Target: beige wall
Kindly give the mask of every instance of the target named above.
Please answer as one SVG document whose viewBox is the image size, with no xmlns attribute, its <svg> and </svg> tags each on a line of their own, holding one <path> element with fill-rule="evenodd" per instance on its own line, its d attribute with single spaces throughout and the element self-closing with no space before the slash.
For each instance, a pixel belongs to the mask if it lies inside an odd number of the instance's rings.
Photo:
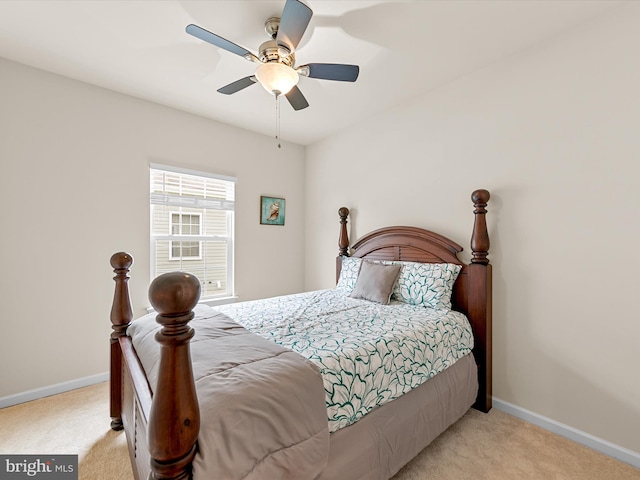
<svg viewBox="0 0 640 480">
<path fill-rule="evenodd" d="M 109 258 L 115 251 L 126 250 L 135 256 L 131 285 L 135 313 L 140 315 L 148 304 L 145 293 L 149 282 L 149 163 L 153 162 L 237 177 L 236 202 L 236 291 L 242 300 L 301 291 L 304 280 L 304 189 L 304 147 L 286 143 L 279 150 L 273 139 L 0 59 L 0 198 L 1 210 L 0 263 L 4 272 L 0 277 L 0 397 L 11 395 L 108 371 L 109 313 L 113 284 Z M 285 227 L 259 225 L 259 195 L 283 196 L 287 201 Z"/>
<path fill-rule="evenodd" d="M 392 224 L 419 225 L 445 234 L 467 247 L 473 219 L 470 192 L 479 187 L 492 191 L 488 219 L 492 240 L 491 259 L 494 266 L 494 394 L 501 399 L 636 452 L 640 452 L 640 347 L 640 322 L 637 307 L 640 231 L 640 64 L 637 59 L 640 42 L 640 3 L 635 3 L 461 79 L 307 148 L 306 249 L 306 288 L 313 289 L 333 286 L 338 234 L 338 207 L 352 208 L 352 233 L 356 238 L 369 230 Z"/>
</svg>

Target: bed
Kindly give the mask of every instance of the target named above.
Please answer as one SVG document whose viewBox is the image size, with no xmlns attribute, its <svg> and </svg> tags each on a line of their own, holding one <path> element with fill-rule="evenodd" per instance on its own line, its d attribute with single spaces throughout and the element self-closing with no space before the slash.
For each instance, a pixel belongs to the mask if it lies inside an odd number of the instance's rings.
<svg viewBox="0 0 640 480">
<path fill-rule="evenodd" d="M 125 429 L 135 479 L 275 478 L 310 479 L 388 479 L 472 407 L 487 413 L 491 407 L 491 270 L 486 215 L 489 191 L 476 189 L 471 197 L 475 208 L 469 265 L 457 258 L 463 247 L 439 234 L 417 227 L 387 227 L 370 232 L 351 245 L 347 234 L 348 208 L 338 209 L 340 225 L 335 289 L 225 306 L 213 310 L 197 305 L 201 285 L 194 276 L 179 271 L 155 278 L 148 291 L 155 314 L 134 321 L 127 287 L 133 258 L 122 251 L 110 257 L 116 284 L 112 308 L 110 416 L 113 430 Z M 418 362 L 388 355 L 399 368 L 383 388 L 359 390 L 345 398 L 339 383 L 369 382 L 362 370 L 352 373 L 340 366 L 336 374 L 326 373 L 336 350 L 355 350 L 354 368 L 368 368 L 376 362 L 363 354 L 366 345 L 394 343 L 387 338 L 388 327 L 382 326 L 360 345 L 326 348 L 335 339 L 324 340 L 325 357 L 306 353 L 316 334 L 288 341 L 297 324 L 277 316 L 287 301 L 322 324 L 337 325 L 353 318 L 355 337 L 362 335 L 355 324 L 379 324 L 377 314 L 395 312 L 394 332 L 423 311 L 437 316 L 433 329 L 414 335 L 414 343 L 399 340 L 400 350 L 412 350 L 427 337 L 437 337 L 439 342 L 452 345 L 447 361 L 430 359 L 431 345 Z M 427 308 L 402 299 L 401 279 L 421 269 L 441 271 L 443 264 L 456 272 L 451 278 L 450 306 Z M 388 306 L 354 297 L 364 265 L 394 278 L 393 299 Z M 376 321 L 358 323 L 363 311 L 373 312 Z M 349 312 L 339 323 L 331 312 Z M 318 326 L 304 323 L 303 332 L 314 332 Z M 443 327 L 445 317 L 450 318 L 455 327 Z M 283 334 L 278 339 L 268 337 L 279 330 Z"/>
</svg>

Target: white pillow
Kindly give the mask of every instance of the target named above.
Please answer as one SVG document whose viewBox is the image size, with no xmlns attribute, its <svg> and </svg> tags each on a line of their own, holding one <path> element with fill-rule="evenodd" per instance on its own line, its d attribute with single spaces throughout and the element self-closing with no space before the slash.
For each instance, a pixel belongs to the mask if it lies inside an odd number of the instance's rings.
<svg viewBox="0 0 640 480">
<path fill-rule="evenodd" d="M 342 256 L 342 264 L 338 282 L 335 288 L 349 295 L 353 290 L 357 280 L 362 261 L 362 259 L 357 257 L 352 257 Z"/>
<path fill-rule="evenodd" d="M 454 283 L 461 269 L 461 265 L 444 263 L 439 264 L 431 263 L 405 262 L 396 262 L 402 265 L 400 273 L 392 298 L 413 305 L 419 305 L 439 309 L 451 309 L 451 297 Z"/>
</svg>

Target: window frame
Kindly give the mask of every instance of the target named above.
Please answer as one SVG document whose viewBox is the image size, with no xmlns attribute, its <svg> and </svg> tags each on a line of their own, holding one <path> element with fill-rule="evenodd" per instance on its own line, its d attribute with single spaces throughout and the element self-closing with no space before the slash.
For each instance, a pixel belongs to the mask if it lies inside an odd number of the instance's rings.
<svg viewBox="0 0 640 480">
<path fill-rule="evenodd" d="M 157 271 L 161 264 L 157 263 L 157 243 L 163 241 L 169 241 L 169 250 L 168 261 L 182 262 L 174 268 L 181 271 L 189 271 L 189 266 L 182 263 L 201 260 L 205 263 L 203 267 L 206 271 L 219 265 L 226 269 L 226 281 L 223 274 L 221 280 L 225 282 L 226 289 L 218 294 L 210 292 L 206 294 L 205 277 L 199 278 L 202 284 L 202 290 L 201 303 L 216 304 L 232 302 L 236 300 L 234 279 L 235 213 L 235 198 L 236 178 L 232 177 L 159 164 L 150 163 L 149 170 L 150 200 L 150 272 L 152 280 L 158 275 Z M 205 196 L 204 197 L 171 193 L 167 190 L 163 191 L 154 190 L 154 177 L 155 171 L 175 175 L 186 175 L 227 182 L 222 188 L 227 189 L 227 196 L 223 198 Z M 200 235 L 172 234 L 172 214 L 179 214 L 182 221 L 182 215 L 198 215 L 200 219 Z M 226 224 L 226 235 L 203 235 L 205 228 L 205 214 L 208 210 L 225 212 Z M 208 264 L 204 255 L 207 242 L 217 242 L 224 243 L 226 247 L 226 265 L 221 262 Z M 199 242 L 200 258 L 190 257 L 173 257 L 172 244 L 175 241 Z M 154 234 L 154 206 L 160 208 L 163 204 L 166 208 L 175 207 L 179 208 L 167 212 L 168 229 L 166 234 Z M 168 197 L 180 197 L 180 205 L 171 203 Z M 199 209 L 203 212 L 193 212 L 192 209 Z M 180 229 L 184 227 L 181 220 Z M 184 207 L 187 211 L 182 211 Z"/>
</svg>

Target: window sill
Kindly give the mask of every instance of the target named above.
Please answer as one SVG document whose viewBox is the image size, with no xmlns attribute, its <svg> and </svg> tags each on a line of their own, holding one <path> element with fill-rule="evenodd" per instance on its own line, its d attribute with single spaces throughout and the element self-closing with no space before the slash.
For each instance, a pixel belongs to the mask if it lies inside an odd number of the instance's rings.
<svg viewBox="0 0 640 480">
<path fill-rule="evenodd" d="M 198 303 L 212 307 L 220 305 L 235 303 L 239 300 L 239 296 L 229 296 L 231 297 L 226 297 L 205 299 L 201 299 Z M 147 307 L 146 309 L 149 314 L 156 311 L 151 307 Z"/>
<path fill-rule="evenodd" d="M 240 298 L 236 296 L 229 296 L 231 297 L 214 298 L 206 299 L 202 299 L 197 303 L 204 304 L 210 306 L 215 306 L 233 303 L 236 303 Z"/>
</svg>

